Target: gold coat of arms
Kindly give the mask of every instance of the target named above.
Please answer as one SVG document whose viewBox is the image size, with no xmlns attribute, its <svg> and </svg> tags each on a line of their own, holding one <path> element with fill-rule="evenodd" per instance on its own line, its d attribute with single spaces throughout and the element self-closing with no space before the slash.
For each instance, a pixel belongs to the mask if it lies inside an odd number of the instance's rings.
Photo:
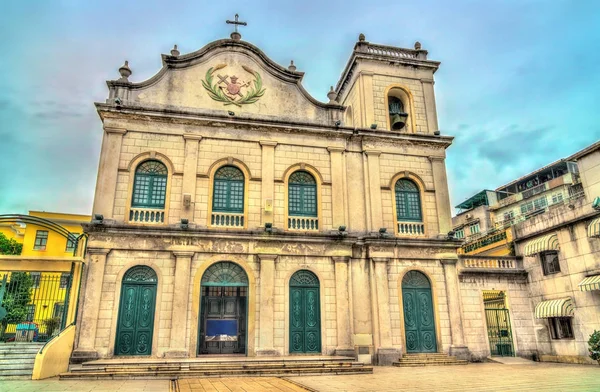
<svg viewBox="0 0 600 392">
<path fill-rule="evenodd" d="M 223 71 L 220 73 L 214 74 L 218 71 L 227 67 L 227 64 L 220 64 L 216 66 L 209 68 L 202 83 L 211 98 L 216 101 L 223 102 L 225 106 L 232 105 L 240 106 L 247 104 L 255 103 L 258 99 L 264 95 L 265 90 L 262 86 L 262 78 L 258 72 L 246 66 L 241 67 L 252 77 L 246 80 L 234 75 L 230 76 Z M 218 80 L 213 79 L 216 76 Z"/>
</svg>

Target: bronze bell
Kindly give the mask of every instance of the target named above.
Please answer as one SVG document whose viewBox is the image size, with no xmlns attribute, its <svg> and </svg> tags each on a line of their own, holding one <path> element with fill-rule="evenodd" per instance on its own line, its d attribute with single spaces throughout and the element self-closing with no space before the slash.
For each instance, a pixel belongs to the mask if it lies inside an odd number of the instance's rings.
<svg viewBox="0 0 600 392">
<path fill-rule="evenodd" d="M 389 106 L 390 124 L 392 130 L 400 130 L 406 125 L 406 121 L 409 115 L 403 111 L 403 107 L 401 101 L 398 99 L 390 100 Z"/>
</svg>

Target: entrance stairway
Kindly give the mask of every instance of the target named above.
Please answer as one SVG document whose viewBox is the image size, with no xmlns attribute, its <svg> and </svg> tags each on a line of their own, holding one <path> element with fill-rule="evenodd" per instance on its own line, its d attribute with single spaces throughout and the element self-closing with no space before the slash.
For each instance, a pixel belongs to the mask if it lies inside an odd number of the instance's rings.
<svg viewBox="0 0 600 392">
<path fill-rule="evenodd" d="M 467 365 L 468 361 L 464 360 L 460 360 L 453 356 L 450 356 L 444 353 L 428 353 L 426 354 L 405 354 L 398 362 L 393 362 L 392 366 L 403 367 L 435 366 L 460 365 Z"/>
<path fill-rule="evenodd" d="M 36 355 L 43 345 L 43 343 L 0 343 L 0 379 L 31 379 Z"/>
<path fill-rule="evenodd" d="M 187 359 L 113 359 L 92 361 L 77 365 L 71 365 L 69 373 L 60 374 L 60 379 L 171 379 L 205 377 L 270 376 L 326 375 L 343 374 L 361 374 L 373 372 L 373 367 L 360 363 L 349 357 L 299 357 L 222 357 Z"/>
</svg>

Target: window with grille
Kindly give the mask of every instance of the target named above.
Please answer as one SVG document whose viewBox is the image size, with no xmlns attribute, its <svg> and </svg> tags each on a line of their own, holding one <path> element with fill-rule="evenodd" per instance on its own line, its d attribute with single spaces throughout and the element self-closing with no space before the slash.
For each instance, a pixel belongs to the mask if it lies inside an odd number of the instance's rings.
<svg viewBox="0 0 600 392">
<path fill-rule="evenodd" d="M 548 319 L 550 327 L 552 339 L 573 339 L 574 337 L 572 325 L 572 317 L 554 317 Z"/>
<path fill-rule="evenodd" d="M 30 304 L 26 306 L 26 317 L 25 321 L 30 322 L 34 321 L 36 305 L 34 304 Z"/>
<path fill-rule="evenodd" d="M 563 194 L 561 193 L 557 193 L 552 195 L 552 203 L 555 204 L 559 203 L 563 201 Z"/>
<path fill-rule="evenodd" d="M 291 216 L 308 216 L 317 217 L 317 190 L 315 178 L 309 173 L 305 171 L 296 171 L 289 177 L 288 184 L 288 214 Z"/>
<path fill-rule="evenodd" d="M 395 189 L 395 195 L 397 218 L 398 221 L 422 221 L 420 194 L 419 190 L 416 184 L 410 180 L 405 179 L 401 179 L 396 182 Z"/>
<path fill-rule="evenodd" d="M 155 160 L 149 160 L 141 163 L 136 169 L 134 181 L 132 203 L 132 207 L 159 208 L 164 208 L 165 206 L 167 179 L 168 170 L 164 164 Z"/>
<path fill-rule="evenodd" d="M 560 272 L 560 266 L 559 261 L 558 252 L 554 251 L 544 252 L 540 254 L 543 270 L 544 275 L 548 275 L 558 273 Z"/>
<path fill-rule="evenodd" d="M 67 240 L 66 251 L 73 252 L 76 246 L 77 240 L 80 234 L 78 233 L 69 233 L 68 239 Z"/>
<path fill-rule="evenodd" d="M 60 279 L 60 286 L 58 286 L 62 289 L 66 288 L 68 286 L 70 275 L 69 273 L 62 273 Z"/>
<path fill-rule="evenodd" d="M 244 213 L 244 176 L 240 169 L 233 166 L 224 166 L 217 170 L 214 177 L 213 200 L 213 211 L 221 212 L 240 213 Z"/>
<path fill-rule="evenodd" d="M 48 239 L 48 231 L 41 230 L 37 230 L 34 245 L 34 250 L 46 250 L 47 243 Z"/>
<path fill-rule="evenodd" d="M 55 303 L 54 305 L 53 314 L 53 318 L 57 318 L 62 320 L 63 315 L 64 311 L 64 303 Z"/>
</svg>

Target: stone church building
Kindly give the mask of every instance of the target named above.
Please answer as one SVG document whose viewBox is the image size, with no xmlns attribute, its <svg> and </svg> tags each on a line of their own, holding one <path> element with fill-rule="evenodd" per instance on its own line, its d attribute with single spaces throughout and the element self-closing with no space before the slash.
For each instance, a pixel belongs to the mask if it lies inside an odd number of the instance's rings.
<svg viewBox="0 0 600 392">
<path fill-rule="evenodd" d="M 324 103 L 309 95 L 301 84 L 304 74 L 291 63 L 287 68 L 272 61 L 263 51 L 233 33 L 231 38 L 213 42 L 198 50 L 184 55 L 176 48 L 162 58 L 163 68 L 147 81 L 130 82 L 132 72 L 127 62 L 119 69 L 121 78 L 107 82 L 109 91 L 107 102 L 95 104 L 104 130 L 93 210 L 94 218 L 86 228 L 89 237 L 86 270 L 73 361 L 118 357 L 176 358 L 223 354 L 282 356 L 297 354 L 344 355 L 388 365 L 406 353 L 444 353 L 469 358 L 461 308 L 456 250 L 461 242 L 451 237 L 451 214 L 444 154 L 454 138 L 439 133 L 434 92 L 434 74 L 441 63 L 429 59 L 419 42 L 411 49 L 371 44 L 361 33 L 339 81 Z"/>
</svg>

